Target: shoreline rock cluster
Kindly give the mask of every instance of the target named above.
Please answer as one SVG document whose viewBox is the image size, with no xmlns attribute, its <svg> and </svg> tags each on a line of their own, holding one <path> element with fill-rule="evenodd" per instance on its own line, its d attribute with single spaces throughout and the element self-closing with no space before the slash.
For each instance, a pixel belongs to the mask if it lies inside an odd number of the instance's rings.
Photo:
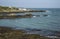
<svg viewBox="0 0 60 39">
<path fill-rule="evenodd" d="M 21 15 L 11 14 L 8 14 L 4 15 L 0 15 L 0 19 L 9 19 L 20 18 L 30 18 L 36 16 L 36 17 L 40 17 L 40 15 L 35 15 L 29 14 Z"/>
<path fill-rule="evenodd" d="M 15 30 L 9 27 L 0 27 L 0 39 L 51 39 L 49 38 L 38 35 L 34 34 L 23 34 L 26 32 L 22 30 Z"/>
</svg>

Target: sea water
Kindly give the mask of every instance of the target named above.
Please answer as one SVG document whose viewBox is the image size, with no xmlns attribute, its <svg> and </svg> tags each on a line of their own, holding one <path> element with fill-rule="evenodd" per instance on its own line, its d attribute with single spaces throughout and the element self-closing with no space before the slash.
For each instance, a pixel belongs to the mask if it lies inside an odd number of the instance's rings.
<svg viewBox="0 0 60 39">
<path fill-rule="evenodd" d="M 25 30 L 30 30 L 30 31 L 27 31 L 27 33 L 30 33 L 30 34 L 40 34 L 46 36 L 52 35 L 53 36 L 53 35 L 56 35 L 56 31 L 60 32 L 60 9 L 59 8 L 51 8 L 49 9 L 49 8 L 44 8 L 42 9 L 42 8 L 32 8 L 36 10 L 46 10 L 46 12 L 30 12 L 31 14 L 33 14 L 33 15 L 41 15 L 37 17 L 36 16 L 34 16 L 30 18 L 16 18 L 16 19 L 0 19 L 0 26 L 5 26 L 5 27 L 8 26 L 8 27 L 15 27 L 16 29 L 25 29 Z M 36 32 L 34 32 L 32 31 L 32 32 L 30 32 L 31 31 L 31 29 L 39 29 L 43 31 L 39 31 L 40 32 L 36 31 Z M 20 13 L 16 14 L 19 15 Z M 44 16 L 44 15 L 47 15 L 47 16 Z M 23 13 L 21 13 L 22 15 Z M 60 33 L 59 34 L 60 34 Z M 60 36 L 60 35 L 59 36 Z"/>
</svg>

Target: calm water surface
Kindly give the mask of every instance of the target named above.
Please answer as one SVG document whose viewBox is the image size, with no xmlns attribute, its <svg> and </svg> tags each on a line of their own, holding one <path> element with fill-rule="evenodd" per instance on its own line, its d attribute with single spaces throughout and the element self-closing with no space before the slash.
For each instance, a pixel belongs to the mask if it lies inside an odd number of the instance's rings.
<svg viewBox="0 0 60 39">
<path fill-rule="evenodd" d="M 7 26 L 12 27 L 16 27 L 16 29 L 22 29 L 27 28 L 36 29 L 40 29 L 49 30 L 56 31 L 60 31 L 60 9 L 41 9 L 43 10 L 47 10 L 47 12 L 34 12 L 31 14 L 36 15 L 40 15 L 40 17 L 36 17 L 28 18 L 22 18 L 10 19 L 0 19 L 0 26 Z M 49 16 L 44 16 L 44 15 L 48 15 Z M 40 9 L 35 9 L 38 10 Z M 18 14 L 17 13 L 17 15 L 18 15 Z"/>
</svg>

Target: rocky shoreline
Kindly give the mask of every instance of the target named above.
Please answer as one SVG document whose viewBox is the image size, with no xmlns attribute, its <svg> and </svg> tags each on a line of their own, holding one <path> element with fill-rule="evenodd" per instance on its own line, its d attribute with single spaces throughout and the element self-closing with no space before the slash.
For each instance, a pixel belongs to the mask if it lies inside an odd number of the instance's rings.
<svg viewBox="0 0 60 39">
<path fill-rule="evenodd" d="M 4 13 L 8 14 L 13 13 L 25 13 L 36 12 L 46 12 L 46 10 L 33 10 L 27 11 L 29 10 L 25 11 L 21 11 L 19 10 L 17 11 L 11 11 L 13 12 L 9 11 L 7 11 L 3 12 L 5 11 L 1 12 L 0 10 L 0 14 L 4 14 Z"/>
<path fill-rule="evenodd" d="M 0 27 L 0 39 L 52 39 L 50 38 L 45 37 L 35 34 L 23 34 L 27 32 L 23 30 L 14 30 L 13 28 L 9 27 Z"/>
<path fill-rule="evenodd" d="M 20 18 L 27 18 L 36 17 L 40 17 L 40 15 L 36 15 L 28 14 L 22 15 L 10 14 L 6 14 L 5 16 L 3 15 L 0 16 L 0 19 L 9 19 Z"/>
<path fill-rule="evenodd" d="M 24 8 L 12 7 L 4 6 L 0 6 L 0 13 L 20 13 L 31 12 L 46 12 L 46 10 L 33 10 L 28 8 Z"/>
<path fill-rule="evenodd" d="M 0 19 L 10 19 L 21 18 L 29 18 L 36 17 L 40 17 L 40 15 L 36 15 L 30 14 L 19 15 L 12 13 L 14 14 L 0 14 Z M 45 14 L 42 16 L 45 17 L 49 15 Z"/>
</svg>

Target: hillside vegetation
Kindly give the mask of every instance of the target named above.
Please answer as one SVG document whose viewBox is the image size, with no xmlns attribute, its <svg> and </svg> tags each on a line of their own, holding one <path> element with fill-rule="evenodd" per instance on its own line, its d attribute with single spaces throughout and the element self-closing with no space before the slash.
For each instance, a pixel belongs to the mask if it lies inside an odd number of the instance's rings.
<svg viewBox="0 0 60 39">
<path fill-rule="evenodd" d="M 11 11 L 15 11 L 19 9 L 15 7 L 10 7 L 4 6 L 0 6 L 0 12 L 6 12 L 7 10 L 7 12 Z"/>
</svg>

